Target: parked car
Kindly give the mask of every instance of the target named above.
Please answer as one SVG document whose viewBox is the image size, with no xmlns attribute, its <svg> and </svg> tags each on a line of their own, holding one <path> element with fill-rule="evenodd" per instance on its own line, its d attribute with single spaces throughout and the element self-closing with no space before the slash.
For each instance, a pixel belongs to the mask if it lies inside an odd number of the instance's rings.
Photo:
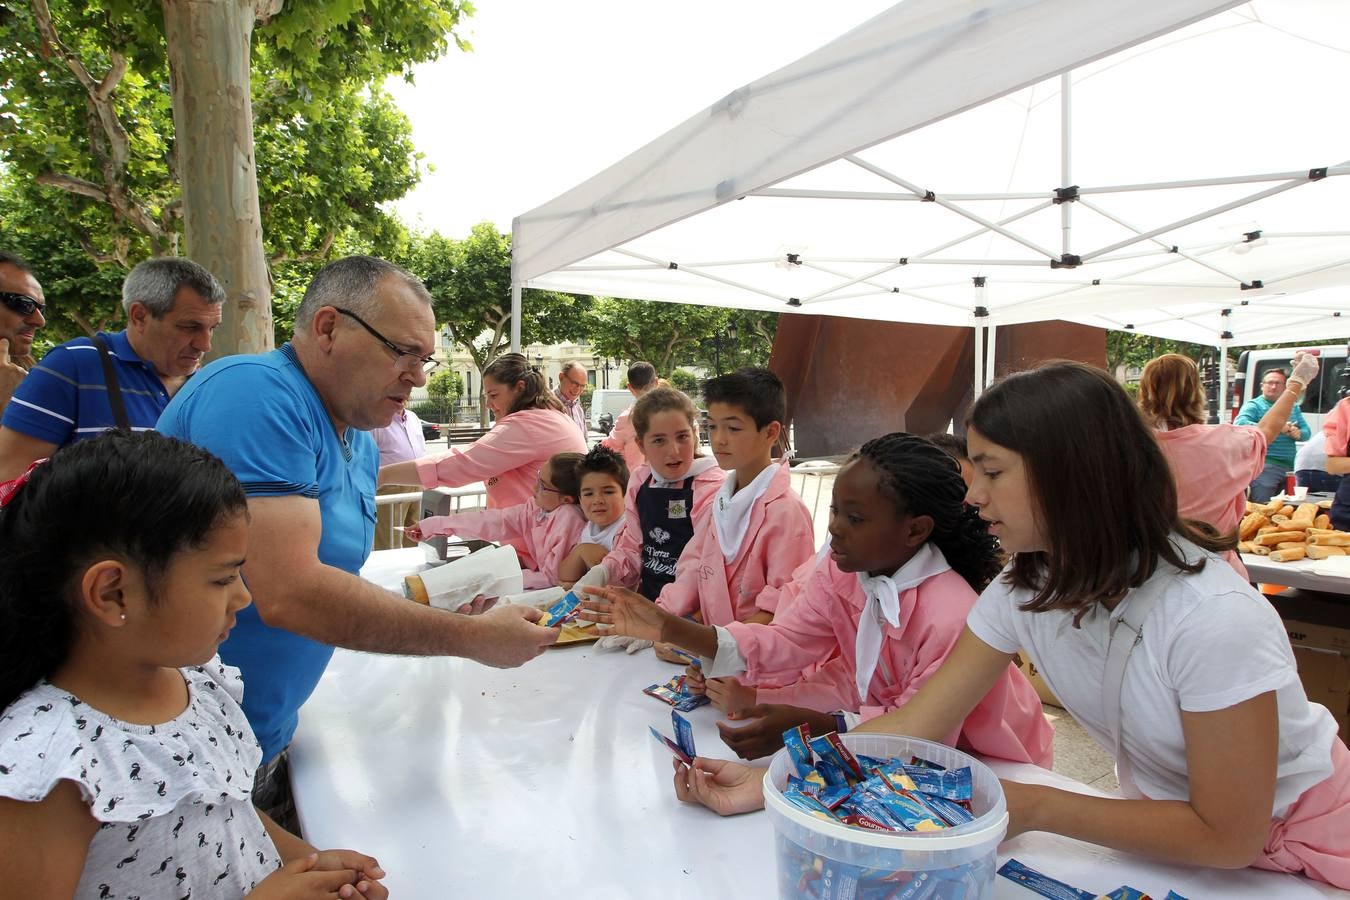
<svg viewBox="0 0 1350 900">
<path fill-rule="evenodd" d="M 421 423 L 424 440 L 429 441 L 439 440 L 442 436 L 441 428 L 439 424 L 422 421 Z"/>
</svg>

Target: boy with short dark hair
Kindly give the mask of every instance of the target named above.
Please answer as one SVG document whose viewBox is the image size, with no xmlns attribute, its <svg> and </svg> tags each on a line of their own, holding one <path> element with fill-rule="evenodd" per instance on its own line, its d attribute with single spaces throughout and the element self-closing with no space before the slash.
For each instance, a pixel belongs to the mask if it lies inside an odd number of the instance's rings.
<svg viewBox="0 0 1350 900">
<path fill-rule="evenodd" d="M 579 495 L 578 502 L 586 523 L 575 547 L 558 565 L 559 582 L 569 585 L 602 561 L 612 548 L 614 540 L 624 521 L 625 500 L 629 471 L 622 457 L 614 451 L 597 445 L 576 463 L 575 472 Z"/>
<path fill-rule="evenodd" d="M 710 520 L 698 527 L 676 565 L 676 580 L 663 589 L 657 601 L 665 610 L 682 616 L 697 612 L 706 625 L 725 625 L 733 621 L 771 622 L 781 586 L 790 581 L 793 571 L 814 553 L 814 529 L 809 510 L 790 486 L 790 475 L 786 460 L 774 465 L 773 451 L 782 436 L 787 400 L 781 381 L 767 369 L 752 368 L 706 380 L 701 388 L 708 410 L 711 447 L 719 465 L 729 473 L 707 514 Z"/>
</svg>

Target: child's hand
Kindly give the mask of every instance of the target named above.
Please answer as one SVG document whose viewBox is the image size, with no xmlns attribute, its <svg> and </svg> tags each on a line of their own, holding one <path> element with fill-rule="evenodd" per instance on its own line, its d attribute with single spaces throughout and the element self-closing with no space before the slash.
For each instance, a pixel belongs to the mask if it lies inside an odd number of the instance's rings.
<svg viewBox="0 0 1350 900">
<path fill-rule="evenodd" d="M 706 687 L 706 693 L 715 708 L 735 718 L 749 708 L 755 706 L 757 697 L 756 688 L 744 686 L 734 677 L 708 679 Z"/>
<path fill-rule="evenodd" d="M 763 809 L 762 781 L 764 770 L 750 767 L 731 761 L 696 757 L 691 768 L 675 758 L 674 790 L 682 802 L 702 804 L 722 816 L 728 816 Z"/>
<path fill-rule="evenodd" d="M 725 744 L 744 759 L 757 759 L 771 754 L 783 746 L 782 732 L 806 722 L 814 735 L 835 731 L 833 716 L 806 709 L 787 705 L 773 704 L 762 704 L 748 707 L 727 715 L 730 720 L 754 720 L 743 726 L 729 726 L 722 722 L 716 723 Z"/>
<path fill-rule="evenodd" d="M 688 663 L 688 658 L 673 652 L 675 645 L 665 642 L 656 641 L 653 647 L 655 655 L 662 661 L 681 665 Z"/>
<path fill-rule="evenodd" d="M 706 681 L 701 667 L 690 664 L 686 666 L 685 674 L 686 678 L 684 685 L 685 691 L 691 694 L 701 695 L 706 692 Z"/>
<path fill-rule="evenodd" d="M 332 849 L 319 852 L 315 870 L 330 871 L 355 871 L 356 876 L 350 884 L 356 888 L 352 893 L 344 894 L 339 889 L 339 896 L 354 897 L 361 896 L 378 900 L 387 900 L 388 889 L 377 881 L 384 876 L 385 872 L 374 858 L 349 849 Z"/>
<path fill-rule="evenodd" d="M 405 537 L 414 541 L 419 542 L 423 541 L 425 537 L 420 526 L 406 526 L 402 530 Z"/>
<path fill-rule="evenodd" d="M 612 587 L 588 587 L 583 588 L 584 596 L 579 617 L 597 623 L 601 633 L 620 635 L 652 641 L 661 639 L 663 622 L 671 616 L 641 595 L 627 589 Z"/>
<path fill-rule="evenodd" d="M 354 885 L 357 881 L 357 869 L 339 869 L 325 870 L 317 868 L 319 854 L 315 853 L 291 860 L 265 878 L 247 897 L 251 900 L 329 900 L 334 897 L 353 898 L 363 896 Z M 372 897 L 387 898 L 387 890 L 377 885 L 383 893 L 367 895 Z M 372 883 L 366 882 L 368 891 Z"/>
</svg>

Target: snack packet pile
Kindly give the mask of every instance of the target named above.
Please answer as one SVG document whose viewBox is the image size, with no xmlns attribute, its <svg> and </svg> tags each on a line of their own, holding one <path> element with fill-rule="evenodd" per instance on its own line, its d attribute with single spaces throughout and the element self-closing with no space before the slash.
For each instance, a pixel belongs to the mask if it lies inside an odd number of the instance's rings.
<svg viewBox="0 0 1350 900">
<path fill-rule="evenodd" d="M 1155 900 L 1150 895 L 1129 886 L 1121 886 L 1105 894 L 1082 890 L 1057 880 L 1029 867 L 1015 859 L 1009 859 L 998 871 L 998 875 L 1008 879 L 1049 900 Z M 1170 891 L 1163 900 L 1187 900 L 1174 891 Z"/>
</svg>

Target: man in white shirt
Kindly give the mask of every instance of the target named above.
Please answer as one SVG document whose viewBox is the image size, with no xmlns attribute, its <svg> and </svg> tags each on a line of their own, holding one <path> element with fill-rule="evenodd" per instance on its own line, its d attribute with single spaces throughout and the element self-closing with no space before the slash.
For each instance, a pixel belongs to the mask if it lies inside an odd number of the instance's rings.
<svg viewBox="0 0 1350 900">
<path fill-rule="evenodd" d="M 559 375 L 559 386 L 555 393 L 567 413 L 579 428 L 584 440 L 588 437 L 588 429 L 585 416 L 585 412 L 579 399 L 588 385 L 588 381 L 585 369 L 578 362 L 568 362 L 562 368 Z"/>
<path fill-rule="evenodd" d="M 381 467 L 398 462 L 406 462 L 425 455 L 425 439 L 420 418 L 405 405 L 401 408 L 389 425 L 371 432 L 379 449 Z M 417 545 L 392 530 L 394 525 L 413 526 L 419 521 L 420 502 L 377 505 L 377 521 L 373 549 L 378 550 Z M 397 485 L 379 488 L 377 494 L 400 493 L 407 489 Z"/>
</svg>

